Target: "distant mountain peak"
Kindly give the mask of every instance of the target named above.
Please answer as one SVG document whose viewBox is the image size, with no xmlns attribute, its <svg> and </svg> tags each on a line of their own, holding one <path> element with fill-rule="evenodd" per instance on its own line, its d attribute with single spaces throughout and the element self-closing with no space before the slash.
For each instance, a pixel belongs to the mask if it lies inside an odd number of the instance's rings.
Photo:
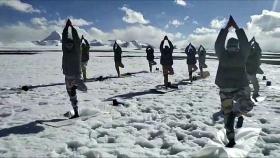
<svg viewBox="0 0 280 158">
<path fill-rule="evenodd" d="M 54 41 L 55 40 L 60 41 L 62 39 L 61 34 L 56 31 L 52 31 L 54 32 L 51 32 L 49 36 L 48 36 L 43 40 L 41 41 Z"/>
</svg>

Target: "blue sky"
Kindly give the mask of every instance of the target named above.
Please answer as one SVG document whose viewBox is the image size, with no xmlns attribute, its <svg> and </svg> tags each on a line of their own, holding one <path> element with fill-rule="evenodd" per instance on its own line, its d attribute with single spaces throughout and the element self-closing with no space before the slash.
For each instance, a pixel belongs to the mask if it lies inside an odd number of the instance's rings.
<svg viewBox="0 0 280 158">
<path fill-rule="evenodd" d="M 121 0 L 45 0 L 16 0 L 18 4 L 9 4 L 14 0 L 0 0 L 0 28 L 8 28 L 7 26 L 19 27 L 19 22 L 22 22 L 21 27 L 34 27 L 39 34 L 38 27 L 32 26 L 32 19 L 37 18 L 41 18 L 41 20 L 48 21 L 46 25 L 54 24 L 56 22 L 64 20 L 69 17 L 82 20 L 89 23 L 79 26 L 84 32 L 88 32 L 91 28 L 95 28 L 102 33 L 111 33 L 115 30 L 122 31 L 131 27 L 138 26 L 147 30 L 153 30 L 158 29 L 157 32 L 176 34 L 177 40 L 182 39 L 190 39 L 194 33 L 217 33 L 218 27 L 213 28 L 211 24 L 215 19 L 223 25 L 230 14 L 235 18 L 240 27 L 247 27 L 248 22 L 258 26 L 259 19 L 266 17 L 263 12 L 264 10 L 273 11 L 273 15 L 267 14 L 273 18 L 279 18 L 277 14 L 279 10 L 278 0 Z M 3 37 L 0 32 L 0 41 L 4 41 Z M 57 29 L 57 27 L 46 27 L 51 31 L 50 29 Z M 137 22 L 128 22 L 134 19 L 135 17 Z M 252 15 L 260 16 L 252 19 Z M 142 23 L 136 18 L 141 18 L 142 16 Z M 123 17 L 128 17 L 128 20 L 124 20 Z M 30 37 L 33 41 L 35 38 L 35 34 L 34 37 Z M 136 13 L 137 17 L 132 16 Z M 276 26 L 270 29 L 276 29 Z M 45 36 L 46 32 L 41 35 Z M 92 35 L 96 35 L 96 31 Z M 7 32 L 4 32 L 7 37 Z M 154 28 L 147 28 L 150 26 Z M 64 26 L 58 26 L 61 28 Z"/>
<path fill-rule="evenodd" d="M 183 26 L 169 28 L 169 32 L 174 32 L 189 33 L 198 26 L 192 22 L 197 21 L 199 26 L 205 26 L 209 25 L 210 21 L 215 18 L 220 18 L 227 17 L 231 13 L 241 26 L 244 26 L 249 20 L 251 15 L 259 13 L 264 9 L 271 10 L 274 1 L 264 0 L 198 0 L 188 1 L 186 6 L 177 5 L 173 0 L 127 0 L 123 1 L 119 0 L 57 0 L 22 0 L 22 2 L 28 3 L 42 11 L 41 13 L 28 14 L 15 11 L 13 9 L 4 6 L 0 7 L 0 26 L 12 24 L 18 21 L 29 22 L 32 17 L 38 17 L 42 16 L 47 18 L 49 20 L 53 20 L 59 18 L 65 18 L 69 16 L 72 16 L 76 18 L 81 18 L 93 22 L 93 25 L 105 31 L 109 31 L 115 28 L 123 28 L 128 24 L 122 21 L 124 14 L 124 12 L 120 10 L 124 5 L 131 9 L 142 13 L 145 18 L 149 20 L 151 25 L 164 29 L 164 27 L 170 20 L 177 19 L 181 21 L 187 16 L 190 16 L 189 20 L 185 21 Z"/>
</svg>

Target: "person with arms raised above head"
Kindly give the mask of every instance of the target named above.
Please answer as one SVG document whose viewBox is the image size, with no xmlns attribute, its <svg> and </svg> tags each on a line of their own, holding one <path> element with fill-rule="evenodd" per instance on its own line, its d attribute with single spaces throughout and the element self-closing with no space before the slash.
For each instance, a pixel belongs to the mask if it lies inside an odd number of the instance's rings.
<svg viewBox="0 0 280 158">
<path fill-rule="evenodd" d="M 196 59 L 195 54 L 196 56 L 196 49 L 190 42 L 189 45 L 186 47 L 185 52 L 187 55 L 187 62 L 189 75 L 189 79 L 192 83 L 193 79 L 192 74 L 198 69 L 196 65 L 196 61 L 197 63 Z"/>
<path fill-rule="evenodd" d="M 220 97 L 222 109 L 224 116 L 224 123 L 226 131 L 227 138 L 230 142 L 225 147 L 232 147 L 236 144 L 235 140 L 235 136 L 234 129 L 235 118 L 238 117 L 238 120 L 236 126 L 237 128 L 241 128 L 243 123 L 243 119 L 242 114 L 246 114 L 251 111 L 254 105 L 250 98 L 250 90 L 247 75 L 246 68 L 246 64 L 247 60 L 250 50 L 250 46 L 246 35 L 243 29 L 238 27 L 231 15 L 225 28 L 221 29 L 219 34 L 215 43 L 215 51 L 217 56 L 219 60 L 219 64 L 216 76 L 215 83 L 220 89 Z M 238 39 L 234 38 L 230 38 L 227 42 L 226 49 L 225 47 L 225 43 L 228 32 L 230 27 L 234 27 L 237 35 Z"/>
<path fill-rule="evenodd" d="M 172 66 L 173 64 L 173 57 L 172 55 L 174 47 L 172 43 L 168 38 L 166 35 L 162 41 L 161 40 L 160 46 L 160 50 L 161 54 L 160 63 L 162 66 L 163 73 L 164 79 L 164 84 L 166 88 L 171 87 L 171 83 L 169 82 L 168 81 L 168 75 L 173 75 L 174 73 Z M 164 42 L 167 41 L 169 46 L 165 46 L 164 48 Z"/>
<path fill-rule="evenodd" d="M 206 56 L 206 50 L 205 49 L 201 44 L 198 50 L 198 57 L 199 63 L 200 75 L 203 79 L 204 75 L 203 77 L 204 71 L 203 73 L 203 68 L 207 68 L 207 65 L 205 64 Z"/>
<path fill-rule="evenodd" d="M 119 78 L 120 76 L 121 78 L 119 67 L 124 68 L 124 65 L 122 63 L 122 51 L 121 47 L 117 44 L 117 42 L 116 40 L 113 46 L 114 55 L 115 67 Z"/>
<path fill-rule="evenodd" d="M 150 70 L 151 73 L 152 71 L 152 66 L 157 64 L 156 63 L 154 60 L 154 50 L 152 46 L 150 45 L 148 45 L 146 49 L 147 56 L 146 57 L 148 61 Z"/>
<path fill-rule="evenodd" d="M 66 89 L 68 94 L 70 98 L 71 103 L 74 110 L 74 115 L 69 119 L 79 117 L 78 108 L 78 102 L 76 93 L 76 89 L 83 91 L 87 91 L 87 87 L 86 86 L 83 82 L 81 78 L 81 51 L 80 46 L 81 42 L 76 29 L 73 27 L 71 22 L 68 18 L 65 28 L 63 29 L 62 38 L 62 51 L 63 49 L 62 65 L 63 73 L 65 76 Z"/>
<path fill-rule="evenodd" d="M 258 81 L 256 77 L 256 75 L 260 69 L 261 61 L 260 62 L 261 54 L 262 51 L 258 43 L 256 41 L 254 36 L 249 42 L 251 47 L 250 53 L 248 57 L 246 65 L 246 69 L 249 81 L 253 84 L 254 91 L 253 92 L 252 98 L 256 101 L 257 101 L 257 97 L 259 96 L 259 85 Z"/>
<path fill-rule="evenodd" d="M 90 46 L 88 42 L 84 37 L 85 36 L 82 36 L 81 41 L 82 45 L 81 43 L 81 50 L 82 54 L 81 61 L 81 66 L 83 77 L 84 82 L 86 82 L 87 76 L 86 68 L 89 60 L 89 54 Z"/>
</svg>

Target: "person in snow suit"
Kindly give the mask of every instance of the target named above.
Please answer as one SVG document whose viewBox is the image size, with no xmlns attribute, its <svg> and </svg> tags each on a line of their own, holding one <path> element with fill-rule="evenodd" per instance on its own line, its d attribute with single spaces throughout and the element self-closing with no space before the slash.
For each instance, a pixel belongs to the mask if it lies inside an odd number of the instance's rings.
<svg viewBox="0 0 280 158">
<path fill-rule="evenodd" d="M 71 22 L 68 18 L 65 28 L 63 29 L 62 38 L 62 51 L 63 49 L 62 65 L 63 73 L 65 76 L 66 89 L 68 94 L 70 98 L 71 103 L 74 110 L 74 115 L 69 119 L 79 117 L 78 108 L 78 102 L 76 93 L 76 89 L 83 91 L 87 91 L 87 87 L 86 86 L 81 79 L 81 59 L 80 44 L 81 42 L 76 29 L 72 26 Z"/>
<path fill-rule="evenodd" d="M 203 74 L 203 68 L 207 68 L 207 65 L 205 64 L 206 56 L 206 50 L 205 49 L 201 44 L 198 50 L 199 62 L 200 76 L 203 77 L 204 77 Z"/>
<path fill-rule="evenodd" d="M 195 58 L 196 53 L 196 49 L 191 43 L 186 47 L 185 52 L 187 55 L 188 73 L 189 71 L 189 79 L 192 83 L 193 79 L 192 76 L 193 72 L 194 72 L 198 69 L 196 65 L 196 56 Z"/>
<path fill-rule="evenodd" d="M 152 71 L 152 66 L 157 64 L 156 63 L 154 60 L 154 50 L 152 46 L 150 45 L 148 45 L 146 49 L 147 56 L 146 57 L 148 61 L 150 70 L 151 73 Z"/>
<path fill-rule="evenodd" d="M 124 68 L 124 65 L 122 63 L 122 50 L 120 46 L 118 45 L 116 41 L 115 42 L 113 46 L 114 55 L 115 67 L 119 78 L 120 76 L 120 72 L 119 67 Z"/>
<path fill-rule="evenodd" d="M 243 123 L 243 119 L 242 114 L 246 114 L 253 108 L 254 104 L 250 98 L 250 90 L 248 81 L 247 76 L 246 67 L 246 63 L 250 50 L 250 46 L 246 35 L 243 29 L 238 27 L 231 15 L 226 27 L 222 29 L 219 34 L 215 43 L 215 51 L 217 56 L 219 60 L 219 64 L 216 76 L 215 83 L 220 89 L 221 108 L 223 112 L 224 116 L 224 123 L 226 131 L 227 138 L 230 142 L 225 147 L 232 147 L 236 144 L 235 141 L 234 126 L 235 118 L 238 117 L 236 128 L 241 128 Z M 227 43 L 226 48 L 224 47 L 226 38 L 230 27 L 234 27 L 237 35 L 238 39 L 234 38 L 230 38 Z"/>
<path fill-rule="evenodd" d="M 89 59 L 89 54 L 90 46 L 87 40 L 82 36 L 81 41 L 82 45 L 81 43 L 81 50 L 82 54 L 81 61 L 81 66 L 83 77 L 84 82 L 86 82 L 87 77 L 86 73 L 86 69 Z"/>
<path fill-rule="evenodd" d="M 172 55 L 174 47 L 172 43 L 168 38 L 166 35 L 162 41 L 161 40 L 160 46 L 160 50 L 161 54 L 160 63 L 162 66 L 163 73 L 164 79 L 164 84 L 166 88 L 171 86 L 171 84 L 172 83 L 168 82 L 168 75 L 173 75 L 174 73 L 174 71 L 172 67 L 173 63 L 173 57 Z M 167 46 L 163 47 L 165 41 L 167 41 L 169 45 L 169 47 Z"/>
<path fill-rule="evenodd" d="M 246 66 L 247 76 L 249 80 L 253 85 L 254 91 L 252 97 L 256 102 L 258 100 L 256 99 L 259 95 L 259 85 L 258 81 L 256 77 L 256 75 L 260 69 L 261 61 L 260 62 L 261 54 L 262 51 L 259 45 L 256 41 L 254 37 L 253 37 L 249 43 L 250 43 L 251 48 L 250 53 L 247 60 Z"/>
</svg>

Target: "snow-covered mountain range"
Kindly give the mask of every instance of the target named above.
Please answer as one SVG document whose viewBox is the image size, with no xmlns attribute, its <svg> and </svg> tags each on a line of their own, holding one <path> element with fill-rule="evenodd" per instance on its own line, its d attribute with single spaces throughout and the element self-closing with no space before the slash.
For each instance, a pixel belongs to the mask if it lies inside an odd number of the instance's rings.
<svg viewBox="0 0 280 158">
<path fill-rule="evenodd" d="M 60 46 L 61 44 L 62 37 L 60 33 L 56 31 L 52 31 L 47 37 L 40 41 L 33 41 L 34 44 L 44 46 Z M 139 49 L 146 48 L 149 44 L 141 42 L 134 40 L 130 41 L 116 40 L 119 45 L 124 48 Z M 89 42 L 91 46 L 113 46 L 115 40 L 102 41 L 103 40 L 94 39 L 90 41 Z"/>
</svg>

